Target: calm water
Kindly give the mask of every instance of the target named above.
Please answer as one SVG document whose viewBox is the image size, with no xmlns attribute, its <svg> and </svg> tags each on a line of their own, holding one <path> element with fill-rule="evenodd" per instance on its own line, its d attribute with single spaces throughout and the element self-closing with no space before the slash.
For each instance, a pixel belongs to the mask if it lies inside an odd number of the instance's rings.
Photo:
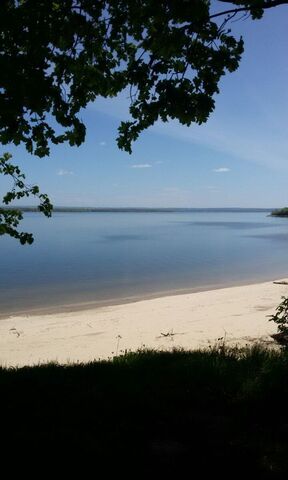
<svg viewBox="0 0 288 480">
<path fill-rule="evenodd" d="M 59 306 L 84 302 L 116 302 L 128 297 L 141 297 L 184 289 L 207 289 L 212 287 L 285 277 L 288 272 L 288 219 L 268 217 L 268 211 L 215 211 L 203 210 L 178 212 L 147 212 L 55 213 L 52 219 L 47 219 L 37 213 L 26 213 L 23 228 L 35 233 L 35 243 L 31 246 L 20 246 L 15 240 L 1 237 L 0 315 L 45 307 Z"/>
</svg>

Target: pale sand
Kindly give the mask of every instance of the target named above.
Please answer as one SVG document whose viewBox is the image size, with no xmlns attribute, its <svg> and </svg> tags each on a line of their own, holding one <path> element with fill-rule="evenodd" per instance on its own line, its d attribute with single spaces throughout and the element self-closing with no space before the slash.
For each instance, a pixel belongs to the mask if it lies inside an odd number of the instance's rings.
<svg viewBox="0 0 288 480">
<path fill-rule="evenodd" d="M 56 361 L 60 363 L 75 362 L 83 362 L 111 357 L 127 350 L 135 350 L 139 348 L 170 349 L 177 347 L 191 349 L 207 347 L 225 339 L 225 344 L 241 346 L 255 342 L 271 343 L 271 334 L 277 331 L 276 325 L 268 320 L 268 316 L 275 312 L 275 307 L 280 303 L 282 295 L 288 295 L 288 286 L 275 284 L 271 281 L 263 283 L 181 295 L 176 295 L 90 310 L 55 314 L 28 316 L 16 316 L 0 321 L 0 364 L 6 366 L 19 366 L 35 364 L 50 361 Z"/>
</svg>

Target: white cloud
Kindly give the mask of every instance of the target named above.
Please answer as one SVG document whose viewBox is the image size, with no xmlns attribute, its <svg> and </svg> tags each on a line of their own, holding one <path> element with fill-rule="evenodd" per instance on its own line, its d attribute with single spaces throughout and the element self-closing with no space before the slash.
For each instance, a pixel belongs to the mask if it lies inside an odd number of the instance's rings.
<svg viewBox="0 0 288 480">
<path fill-rule="evenodd" d="M 141 169 L 146 168 L 150 168 L 153 166 L 150 164 L 135 164 L 130 166 L 132 167 L 130 168 L 137 168 Z"/>
<path fill-rule="evenodd" d="M 98 144 L 103 147 L 107 145 L 107 142 L 106 141 L 102 141 Z"/>
<path fill-rule="evenodd" d="M 214 171 L 212 172 L 220 173 L 229 172 L 230 170 L 229 168 L 225 167 L 220 167 L 212 170 Z"/>
<path fill-rule="evenodd" d="M 64 169 L 60 169 L 57 173 L 58 176 L 65 176 L 74 175 L 74 172 L 73 171 L 69 171 Z"/>
</svg>

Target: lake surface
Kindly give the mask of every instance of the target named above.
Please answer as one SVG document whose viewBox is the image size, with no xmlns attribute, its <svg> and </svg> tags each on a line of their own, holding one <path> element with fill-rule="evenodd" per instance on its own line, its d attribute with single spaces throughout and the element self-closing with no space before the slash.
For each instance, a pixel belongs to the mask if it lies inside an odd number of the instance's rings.
<svg viewBox="0 0 288 480">
<path fill-rule="evenodd" d="M 107 304 L 120 302 L 126 299 L 146 297 L 179 291 L 198 290 L 269 280 L 288 276 L 288 218 L 268 217 L 269 211 L 245 210 L 222 210 L 200 210 L 160 212 L 102 212 L 54 213 L 52 219 L 47 219 L 38 213 L 24 213 L 23 230 L 35 233 L 35 243 L 31 246 L 22 246 L 14 239 L 0 237 L 1 249 L 0 294 L 0 316 L 46 308 L 59 308 L 65 305 L 94 302 Z"/>
</svg>

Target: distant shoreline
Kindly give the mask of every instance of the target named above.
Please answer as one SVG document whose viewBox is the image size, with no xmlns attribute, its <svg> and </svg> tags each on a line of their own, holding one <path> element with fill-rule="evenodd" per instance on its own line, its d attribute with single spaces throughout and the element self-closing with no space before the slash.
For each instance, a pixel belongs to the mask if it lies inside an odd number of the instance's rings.
<svg viewBox="0 0 288 480">
<path fill-rule="evenodd" d="M 96 213 L 159 213 L 204 212 L 236 212 L 248 212 L 271 212 L 274 208 L 248 208 L 234 207 L 204 208 L 184 208 L 170 207 L 164 208 L 150 207 L 121 207 L 117 208 L 111 207 L 68 207 L 56 206 L 52 208 L 54 213 L 90 213 L 88 212 Z M 4 209 L 16 209 L 25 212 L 39 212 L 38 207 L 30 206 L 15 206 L 0 206 Z"/>
</svg>

